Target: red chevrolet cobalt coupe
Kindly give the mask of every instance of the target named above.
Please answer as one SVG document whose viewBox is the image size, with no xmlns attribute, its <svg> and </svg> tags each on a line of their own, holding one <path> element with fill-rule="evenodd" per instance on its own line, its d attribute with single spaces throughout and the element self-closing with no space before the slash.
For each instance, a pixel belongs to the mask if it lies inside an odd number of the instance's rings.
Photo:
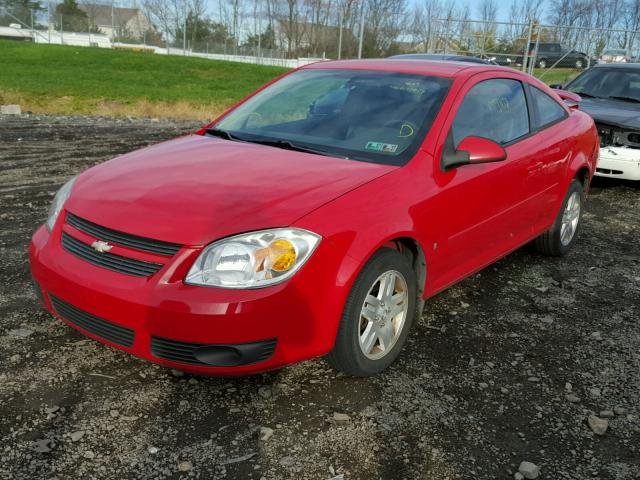
<svg viewBox="0 0 640 480">
<path fill-rule="evenodd" d="M 586 192 L 597 162 L 598 138 L 592 119 L 578 110 L 567 107 L 557 93 L 530 76 L 498 66 L 411 60 L 320 62 L 287 74 L 249 97 L 197 133 L 127 154 L 85 171 L 64 185 L 54 198 L 47 223 L 35 232 L 29 251 L 33 276 L 46 308 L 87 336 L 159 364 L 197 373 L 220 375 L 249 374 L 324 355 L 333 366 L 352 375 L 369 375 L 382 371 L 398 357 L 424 300 L 533 239 L 543 254 L 564 255 L 575 242 Z"/>
</svg>

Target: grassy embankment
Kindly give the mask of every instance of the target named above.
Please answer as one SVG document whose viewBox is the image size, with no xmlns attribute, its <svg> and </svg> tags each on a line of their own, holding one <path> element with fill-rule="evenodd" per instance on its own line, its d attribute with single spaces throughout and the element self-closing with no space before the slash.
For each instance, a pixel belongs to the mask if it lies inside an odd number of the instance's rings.
<svg viewBox="0 0 640 480">
<path fill-rule="evenodd" d="M 119 50 L 35 44 L 0 40 L 0 104 L 19 103 L 24 111 L 58 114 L 75 114 L 188 118 L 200 120 L 210 119 L 258 87 L 287 70 L 283 68 L 176 56 L 168 56 Z M 543 80 L 549 83 L 561 83 L 577 73 L 570 69 L 554 69 L 545 73 Z M 545 71 L 537 69 L 535 73 L 538 77 Z"/>
<path fill-rule="evenodd" d="M 232 105 L 258 87 L 287 70 L 283 68 L 176 56 L 169 56 L 118 50 L 49 45 L 35 45 L 31 43 L 0 41 L 0 104 L 19 103 L 24 111 L 61 114 L 128 115 L 137 116 L 188 118 L 200 120 L 208 119 Z"/>
</svg>

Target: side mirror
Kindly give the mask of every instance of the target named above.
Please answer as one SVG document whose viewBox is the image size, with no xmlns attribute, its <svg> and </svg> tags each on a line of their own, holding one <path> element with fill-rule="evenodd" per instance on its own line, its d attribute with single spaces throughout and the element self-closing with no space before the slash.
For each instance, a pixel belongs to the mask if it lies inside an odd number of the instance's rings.
<svg viewBox="0 0 640 480">
<path fill-rule="evenodd" d="M 563 89 L 563 85 L 561 84 L 549 84 L 550 88 L 555 89 L 559 89 L 559 90 Z"/>
<path fill-rule="evenodd" d="M 441 163 L 443 170 L 449 170 L 463 165 L 489 163 L 502 161 L 507 158 L 507 154 L 503 147 L 497 143 L 489 139 L 481 137 L 471 136 L 464 138 L 454 150 L 452 136 L 449 135 L 442 156 Z"/>
</svg>

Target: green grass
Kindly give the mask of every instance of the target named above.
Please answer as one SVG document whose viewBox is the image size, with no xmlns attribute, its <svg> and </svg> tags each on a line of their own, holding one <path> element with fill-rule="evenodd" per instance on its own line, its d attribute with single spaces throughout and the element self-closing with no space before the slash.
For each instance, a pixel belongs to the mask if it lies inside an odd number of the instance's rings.
<svg viewBox="0 0 640 480">
<path fill-rule="evenodd" d="M 119 50 L 36 44 L 0 40 L 0 104 L 20 103 L 24 111 L 61 114 L 87 114 L 179 117 L 203 120 L 210 119 L 268 81 L 285 72 L 285 68 L 175 56 Z M 536 69 L 534 74 L 547 83 L 563 83 L 579 73 L 572 69 L 558 69 L 546 70 Z"/>
<path fill-rule="evenodd" d="M 56 113 L 89 113 L 136 114 L 155 113 L 196 118 L 204 113 L 208 117 L 230 106 L 263 84 L 288 70 L 284 68 L 175 56 L 118 50 L 49 45 L 35 45 L 31 43 L 0 41 L 0 102 L 5 103 L 15 100 L 23 104 L 25 110 Z M 189 109 L 194 109 L 194 115 L 189 115 Z"/>
<path fill-rule="evenodd" d="M 541 78 L 541 80 L 548 84 L 563 84 L 568 81 L 577 76 L 582 70 L 579 70 L 567 68 L 541 69 L 537 68 L 534 70 L 534 74 L 537 78 Z"/>
</svg>

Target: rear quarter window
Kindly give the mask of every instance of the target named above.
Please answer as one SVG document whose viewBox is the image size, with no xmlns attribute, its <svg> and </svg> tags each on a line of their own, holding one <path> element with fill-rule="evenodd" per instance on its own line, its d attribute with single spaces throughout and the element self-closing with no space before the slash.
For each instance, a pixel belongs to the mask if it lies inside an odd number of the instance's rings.
<svg viewBox="0 0 640 480">
<path fill-rule="evenodd" d="M 534 129 L 540 129 L 560 121 L 567 117 L 567 112 L 557 101 L 539 89 L 533 86 L 530 86 L 531 94 L 535 113 L 536 111 Z"/>
</svg>

